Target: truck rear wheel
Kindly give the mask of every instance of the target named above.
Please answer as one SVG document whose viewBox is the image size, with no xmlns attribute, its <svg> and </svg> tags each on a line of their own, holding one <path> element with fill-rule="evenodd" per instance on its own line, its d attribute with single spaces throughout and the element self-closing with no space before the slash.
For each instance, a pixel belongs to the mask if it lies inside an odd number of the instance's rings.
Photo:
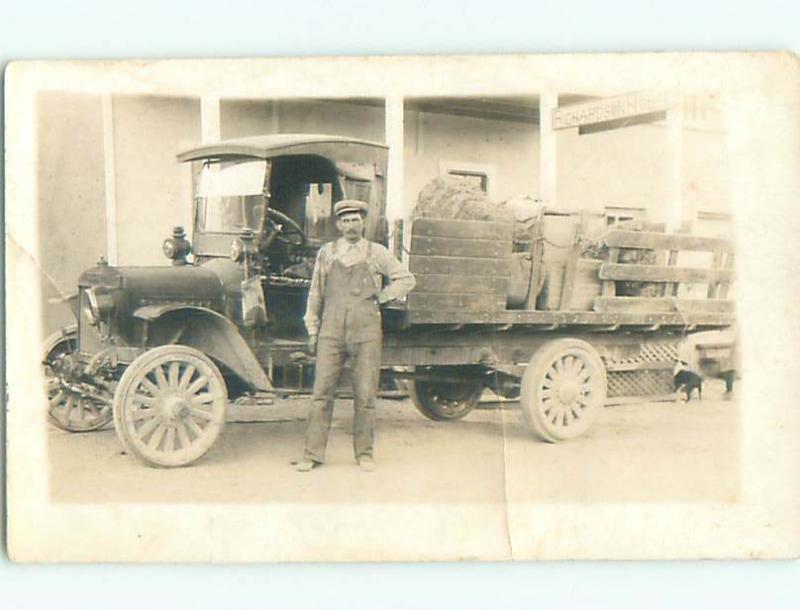
<svg viewBox="0 0 800 610">
<path fill-rule="evenodd" d="M 175 345 L 169 345 L 156 348 L 145 353 L 128 366 L 120 381 L 114 400 L 114 423 L 118 436 L 126 449 L 148 465 L 167 467 L 183 466 L 192 463 L 204 455 L 216 441 L 225 423 L 227 395 L 224 379 L 218 368 L 207 356 L 192 348 Z"/>
<path fill-rule="evenodd" d="M 525 371 L 522 379 L 521 398 L 522 411 L 526 421 L 536 436 L 548 442 L 557 442 L 574 438 L 583 434 L 591 427 L 605 404 L 607 385 L 605 365 L 597 352 L 589 343 L 577 339 L 565 338 L 549 342 L 536 351 Z"/>
<path fill-rule="evenodd" d="M 478 404 L 484 388 L 482 381 L 478 380 L 451 381 L 425 380 L 408 380 L 407 385 L 409 395 L 418 411 L 428 418 L 437 421 L 449 421 L 463 418 Z"/>
</svg>

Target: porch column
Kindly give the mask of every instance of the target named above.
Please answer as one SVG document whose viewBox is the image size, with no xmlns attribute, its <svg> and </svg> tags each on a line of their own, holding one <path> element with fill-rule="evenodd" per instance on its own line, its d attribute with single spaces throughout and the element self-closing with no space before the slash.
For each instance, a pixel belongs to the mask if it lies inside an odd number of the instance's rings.
<svg viewBox="0 0 800 610">
<path fill-rule="evenodd" d="M 679 97 L 667 112 L 666 125 L 669 154 L 668 167 L 668 180 L 666 213 L 664 220 L 667 232 L 672 233 L 679 229 L 683 220 L 683 117 L 682 98 Z M 693 218 L 685 218 L 693 223 Z"/>
<path fill-rule="evenodd" d="M 221 110 L 220 97 L 217 95 L 203 95 L 200 99 L 200 120 L 201 142 L 204 144 L 218 141 L 222 139 L 221 134 Z M 190 201 L 184 206 L 183 225 L 191 242 L 194 238 L 194 233 L 193 202 Z M 196 176 L 192 174 L 189 179 L 193 182 L 191 192 L 194 192 Z M 195 165 L 187 162 L 186 166 L 190 169 Z"/>
<path fill-rule="evenodd" d="M 403 167 L 404 157 L 404 100 L 402 95 L 387 95 L 385 99 L 385 141 L 389 148 L 388 157 L 388 167 L 386 179 L 387 189 L 387 206 L 386 213 L 392 242 L 394 242 L 394 220 L 403 219 L 406 226 L 404 233 L 404 242 L 407 248 L 410 244 L 410 228 L 408 224 L 410 217 L 410 211 L 405 209 L 403 186 L 404 171 Z M 394 249 L 394 243 L 390 243 L 390 248 Z"/>
<path fill-rule="evenodd" d="M 557 146 L 556 133 L 553 128 L 552 117 L 552 112 L 558 105 L 558 93 L 552 92 L 542 92 L 539 98 L 539 136 L 540 140 L 539 147 L 539 198 L 544 201 L 547 207 L 555 208 L 557 204 Z"/>
<path fill-rule="evenodd" d="M 205 144 L 211 142 L 220 141 L 221 135 L 220 97 L 216 95 L 205 95 L 200 98 L 201 106 L 201 142 Z"/>
<path fill-rule="evenodd" d="M 269 108 L 269 134 L 276 134 L 280 133 L 279 104 L 279 100 L 272 100 L 268 102 Z"/>
<path fill-rule="evenodd" d="M 106 254 L 109 264 L 118 265 L 117 209 L 116 203 L 115 166 L 115 154 L 112 98 L 111 94 L 104 94 L 101 99 L 102 109 L 103 144 L 105 204 L 106 220 L 106 235 L 107 239 Z"/>
</svg>

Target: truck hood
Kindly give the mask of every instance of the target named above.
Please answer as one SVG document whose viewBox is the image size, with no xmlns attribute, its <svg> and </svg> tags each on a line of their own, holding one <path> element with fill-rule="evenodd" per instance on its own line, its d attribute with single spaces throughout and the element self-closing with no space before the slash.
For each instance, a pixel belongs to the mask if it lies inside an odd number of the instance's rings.
<svg viewBox="0 0 800 610">
<path fill-rule="evenodd" d="M 100 265 L 82 273 L 79 279 L 79 287 L 102 286 L 112 290 L 120 290 L 128 302 L 128 306 L 133 308 L 145 305 L 173 302 L 178 302 L 221 310 L 224 304 L 224 287 L 220 277 L 213 271 L 203 267 L 191 265 L 168 267 L 114 267 L 106 265 Z"/>
</svg>

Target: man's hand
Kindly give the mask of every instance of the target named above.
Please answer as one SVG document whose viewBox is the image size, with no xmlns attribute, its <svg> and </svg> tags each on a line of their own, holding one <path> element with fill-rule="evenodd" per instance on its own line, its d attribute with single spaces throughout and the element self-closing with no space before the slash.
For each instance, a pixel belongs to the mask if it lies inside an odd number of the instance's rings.
<svg viewBox="0 0 800 610">
<path fill-rule="evenodd" d="M 318 335 L 316 334 L 312 334 L 308 336 L 307 345 L 307 350 L 311 356 L 316 356 Z"/>
</svg>

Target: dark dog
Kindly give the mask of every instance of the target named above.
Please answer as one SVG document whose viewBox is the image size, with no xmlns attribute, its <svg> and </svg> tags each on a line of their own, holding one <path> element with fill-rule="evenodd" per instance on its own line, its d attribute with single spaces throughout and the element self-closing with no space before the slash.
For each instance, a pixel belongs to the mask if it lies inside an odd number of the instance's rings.
<svg viewBox="0 0 800 610">
<path fill-rule="evenodd" d="M 702 401 L 702 384 L 703 378 L 699 375 L 689 369 L 688 363 L 679 360 L 673 371 L 674 377 L 674 388 L 676 393 L 683 389 L 686 395 L 686 402 L 690 401 L 693 390 L 697 389 L 698 395 L 698 399 Z"/>
</svg>

